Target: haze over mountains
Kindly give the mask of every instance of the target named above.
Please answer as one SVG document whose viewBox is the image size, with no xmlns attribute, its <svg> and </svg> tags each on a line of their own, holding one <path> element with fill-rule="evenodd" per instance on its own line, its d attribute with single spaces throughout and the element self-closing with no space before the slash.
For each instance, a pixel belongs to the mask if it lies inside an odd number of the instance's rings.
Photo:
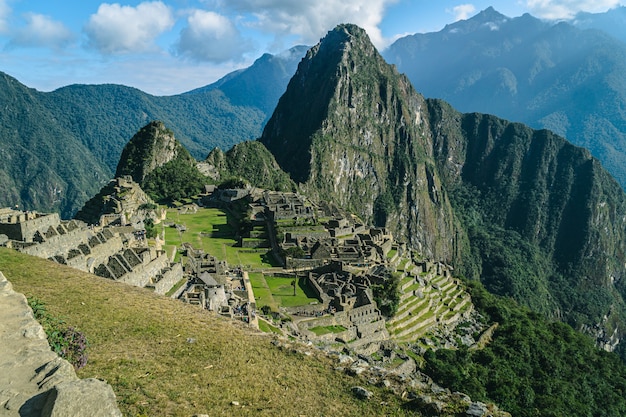
<svg viewBox="0 0 626 417">
<path fill-rule="evenodd" d="M 626 71 L 626 48 L 624 32 L 616 23 L 605 25 L 605 21 L 618 22 L 624 27 L 625 8 L 618 8 L 602 14 L 582 14 L 572 24 L 544 22 L 527 14 L 516 18 L 507 18 L 492 8 L 488 8 L 470 19 L 454 23 L 435 33 L 417 34 L 399 39 L 384 52 L 384 57 L 409 77 L 416 88 L 426 96 L 445 99 L 462 112 L 481 112 L 493 114 L 537 128 L 547 128 L 566 138 L 574 144 L 588 148 L 625 188 L 626 184 L 626 86 L 623 76 Z"/>
</svg>

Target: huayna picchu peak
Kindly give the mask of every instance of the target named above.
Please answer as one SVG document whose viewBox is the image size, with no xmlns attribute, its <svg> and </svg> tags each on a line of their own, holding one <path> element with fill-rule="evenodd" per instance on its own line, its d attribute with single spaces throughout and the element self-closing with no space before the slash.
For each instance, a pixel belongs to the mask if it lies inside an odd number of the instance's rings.
<svg viewBox="0 0 626 417">
<path fill-rule="evenodd" d="M 428 118 L 424 117 L 426 106 L 424 98 L 415 91 L 407 78 L 399 74 L 382 59 L 364 30 L 354 25 L 340 25 L 331 32 L 303 58 L 260 139 L 275 156 L 278 163 L 308 193 L 322 200 L 332 201 L 358 214 L 364 221 L 387 227 L 430 257 L 449 261 L 457 257 L 458 241 L 462 233 L 452 211 L 449 200 L 436 173 L 428 131 Z"/>
<path fill-rule="evenodd" d="M 480 279 L 495 293 L 512 297 L 550 317 L 562 319 L 594 335 L 604 349 L 614 350 L 626 328 L 623 277 L 625 273 L 624 219 L 626 215 L 624 191 L 590 154 L 548 131 L 538 131 L 488 115 L 459 113 L 442 101 L 423 98 L 405 77 L 382 59 L 364 31 L 354 25 L 339 25 L 309 51 L 300 64 L 260 138 L 275 156 L 278 164 L 296 180 L 304 192 L 321 200 L 334 201 L 376 225 L 388 227 L 398 237 L 426 256 L 453 263 L 458 274 Z"/>
</svg>

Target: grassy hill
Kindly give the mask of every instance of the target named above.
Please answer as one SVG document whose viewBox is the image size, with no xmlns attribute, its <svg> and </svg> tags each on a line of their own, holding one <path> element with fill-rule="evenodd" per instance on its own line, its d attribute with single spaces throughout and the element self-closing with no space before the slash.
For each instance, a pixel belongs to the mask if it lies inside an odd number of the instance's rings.
<svg viewBox="0 0 626 417">
<path fill-rule="evenodd" d="M 368 385 L 363 381 L 333 370 L 333 362 L 318 354 L 306 355 L 274 346 L 271 337 L 181 302 L 156 295 L 149 291 L 114 282 L 0 247 L 0 269 L 13 284 L 15 290 L 40 299 L 52 314 L 83 331 L 90 342 L 88 365 L 78 372 L 81 378 L 94 377 L 104 379 L 112 385 L 123 413 L 132 416 L 155 415 L 188 416 L 195 414 L 224 415 L 342 415 L 346 416 L 417 415 L 403 407 L 402 401 L 387 390 Z M 363 385 L 374 393 L 374 399 L 365 402 L 353 396 L 350 389 L 355 385 Z"/>
</svg>

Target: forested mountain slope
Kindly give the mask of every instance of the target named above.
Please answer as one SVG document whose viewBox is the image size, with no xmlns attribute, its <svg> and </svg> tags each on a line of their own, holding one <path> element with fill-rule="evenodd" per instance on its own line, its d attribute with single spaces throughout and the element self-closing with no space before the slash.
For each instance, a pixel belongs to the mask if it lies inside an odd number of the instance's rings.
<svg viewBox="0 0 626 417">
<path fill-rule="evenodd" d="M 196 159 L 204 159 L 213 148 L 219 147 L 225 150 L 242 141 L 256 139 L 303 54 L 303 47 L 296 47 L 280 55 L 265 55 L 247 69 L 230 74 L 212 85 L 175 96 L 155 97 L 134 88 L 118 85 L 72 85 L 47 93 L 30 89 L 6 74 L 0 74 L 0 119 L 0 146 L 4 153 L 0 167 L 1 186 L 5 189 L 0 195 L 0 206 L 20 206 L 26 209 L 48 212 L 56 211 L 66 218 L 70 217 L 112 177 L 124 146 L 135 133 L 152 120 L 161 120 L 173 131 L 177 138 Z"/>
</svg>

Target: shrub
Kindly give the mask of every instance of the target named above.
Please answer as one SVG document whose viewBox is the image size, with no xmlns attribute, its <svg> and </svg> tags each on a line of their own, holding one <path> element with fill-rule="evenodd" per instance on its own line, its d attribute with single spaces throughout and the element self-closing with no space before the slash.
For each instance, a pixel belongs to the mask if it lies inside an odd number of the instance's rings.
<svg viewBox="0 0 626 417">
<path fill-rule="evenodd" d="M 65 322 L 58 318 L 54 317 L 48 313 L 44 304 L 39 299 L 32 297 L 28 297 L 28 303 L 32 310 L 35 318 L 42 326 L 47 336 L 49 345 L 53 351 L 73 365 L 77 369 L 81 369 L 87 364 L 88 358 L 86 351 L 88 344 L 86 337 L 80 330 L 70 326 L 65 328 Z"/>
</svg>

